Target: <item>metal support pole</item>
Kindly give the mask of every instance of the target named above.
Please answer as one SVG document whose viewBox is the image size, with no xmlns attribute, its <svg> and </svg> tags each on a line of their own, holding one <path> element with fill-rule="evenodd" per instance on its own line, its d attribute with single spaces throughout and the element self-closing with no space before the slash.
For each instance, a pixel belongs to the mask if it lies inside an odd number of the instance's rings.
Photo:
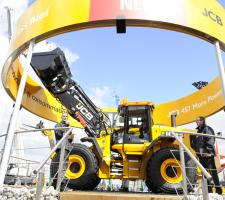
<svg viewBox="0 0 225 200">
<path fill-rule="evenodd" d="M 179 143 L 179 145 L 181 145 L 186 152 L 195 163 L 201 170 L 203 174 L 204 174 L 207 179 L 211 179 L 212 178 L 211 176 L 207 171 L 202 165 L 191 152 L 184 144 L 177 135 L 173 132 L 172 133 L 175 138 Z"/>
<path fill-rule="evenodd" d="M 44 172 L 42 171 L 41 170 L 38 174 L 38 180 L 36 189 L 36 193 L 35 200 L 39 200 L 41 197 L 42 191 L 44 184 Z"/>
<path fill-rule="evenodd" d="M 11 13 L 12 9 L 9 7 L 5 7 L 7 11 L 8 25 L 8 35 L 9 43 L 11 41 L 12 35 L 12 22 Z"/>
<path fill-rule="evenodd" d="M 184 150 L 181 144 L 179 142 L 180 157 L 181 165 L 182 175 L 183 179 L 182 180 L 183 190 L 184 198 L 187 199 L 188 192 L 187 187 L 186 173 L 185 158 L 184 154 Z M 180 134 L 178 136 L 181 142 L 182 141 L 183 143 L 183 136 L 184 135 Z"/>
<path fill-rule="evenodd" d="M 5 146 L 2 157 L 0 171 L 0 187 L 2 187 L 4 182 L 5 176 L 7 169 L 8 164 L 13 141 L 14 137 L 14 132 L 15 132 L 18 115 L 20 108 L 24 91 L 27 77 L 28 72 L 30 65 L 32 54 L 35 42 L 35 40 L 32 40 L 29 45 L 29 47 L 25 65 L 22 77 L 20 83 L 18 92 L 16 100 L 15 105 L 13 112 L 13 114 L 9 128 L 9 129 L 6 141 Z"/>
<path fill-rule="evenodd" d="M 225 100 L 225 75 L 224 70 L 223 61 L 221 53 L 219 41 L 217 41 L 215 42 L 216 54 L 217 60 L 219 72 L 221 81 L 222 88 L 224 97 L 224 102 Z"/>
<path fill-rule="evenodd" d="M 12 156 L 14 153 L 15 157 L 21 158 L 24 158 L 24 148 L 23 139 L 21 134 L 15 134 L 14 137 L 14 143 L 15 151 L 14 149 L 11 153 Z M 21 108 L 18 115 L 17 125 L 16 129 L 20 128 L 19 127 L 21 115 Z M 21 163 L 21 159 L 16 159 L 14 160 L 18 163 Z"/>
<path fill-rule="evenodd" d="M 209 200 L 208 187 L 207 180 L 204 176 L 203 174 L 202 179 L 202 192 L 203 200 Z"/>
<path fill-rule="evenodd" d="M 28 162 L 27 167 L 27 171 L 26 176 L 28 177 L 29 176 L 30 164 Z M 25 186 L 27 186 L 27 177 L 25 180 Z"/>
<path fill-rule="evenodd" d="M 58 191 L 60 191 L 61 182 L 63 181 L 64 176 L 63 169 L 65 156 L 66 144 L 67 136 L 64 141 L 62 143 L 61 147 L 60 158 L 58 172 L 57 184 L 56 189 Z"/>
<path fill-rule="evenodd" d="M 57 149 L 68 136 L 71 132 L 72 130 L 72 129 L 71 127 L 59 141 L 55 146 L 48 154 L 46 157 L 39 166 L 35 171 L 34 169 L 34 174 L 37 174 L 42 168 L 49 159 L 53 152 L 54 153 Z"/>
</svg>

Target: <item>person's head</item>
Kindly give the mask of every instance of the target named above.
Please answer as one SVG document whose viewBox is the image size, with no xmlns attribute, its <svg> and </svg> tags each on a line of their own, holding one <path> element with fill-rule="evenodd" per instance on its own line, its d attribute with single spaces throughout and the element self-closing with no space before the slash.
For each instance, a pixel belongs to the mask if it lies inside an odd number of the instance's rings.
<svg viewBox="0 0 225 200">
<path fill-rule="evenodd" d="M 61 118 L 62 122 L 66 122 L 68 119 L 68 113 L 67 112 L 63 112 Z"/>
<path fill-rule="evenodd" d="M 198 127 L 206 125 L 205 118 L 206 117 L 200 116 L 198 118 L 197 116 L 196 123 Z"/>
</svg>

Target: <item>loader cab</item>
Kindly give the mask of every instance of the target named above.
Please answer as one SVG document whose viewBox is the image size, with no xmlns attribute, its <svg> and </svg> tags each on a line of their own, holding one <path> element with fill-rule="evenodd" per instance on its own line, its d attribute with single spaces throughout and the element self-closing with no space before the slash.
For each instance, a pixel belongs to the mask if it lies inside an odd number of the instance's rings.
<svg viewBox="0 0 225 200">
<path fill-rule="evenodd" d="M 142 144 L 147 142 L 151 142 L 152 138 L 152 126 L 153 122 L 152 117 L 152 112 L 154 107 L 152 103 L 150 102 L 128 102 L 127 99 L 123 100 L 122 100 L 120 105 L 118 109 L 118 124 L 120 124 L 120 129 L 115 133 L 116 135 L 116 139 L 113 144 Z"/>
</svg>

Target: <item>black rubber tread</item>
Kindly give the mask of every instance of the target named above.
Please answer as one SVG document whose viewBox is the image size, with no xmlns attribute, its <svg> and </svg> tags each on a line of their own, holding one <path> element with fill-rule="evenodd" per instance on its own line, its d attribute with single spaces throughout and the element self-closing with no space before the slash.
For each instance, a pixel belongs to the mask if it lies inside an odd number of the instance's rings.
<svg viewBox="0 0 225 200">
<path fill-rule="evenodd" d="M 67 186 L 72 189 L 77 190 L 92 190 L 97 187 L 97 186 L 100 182 L 101 179 L 97 176 L 98 169 L 99 169 L 97 160 L 94 154 L 89 148 L 84 145 L 80 144 L 75 144 L 73 147 L 72 152 L 71 150 L 70 155 L 77 154 L 75 155 L 79 155 L 85 160 L 86 166 L 86 168 L 82 176 L 76 179 L 70 179 Z"/>
<path fill-rule="evenodd" d="M 164 160 L 170 158 L 174 158 L 173 153 L 176 158 L 176 159 L 180 160 L 180 156 L 179 149 L 177 149 L 173 147 L 168 147 L 161 149 L 154 153 L 150 160 L 149 160 L 147 168 L 148 179 L 151 180 L 147 186 L 149 185 L 150 186 L 150 190 L 152 189 L 157 192 L 161 192 L 170 194 L 183 193 L 182 184 L 183 183 L 173 184 L 169 183 L 164 180 L 161 175 L 160 170 L 161 165 Z M 196 183 L 197 179 L 196 180 L 197 174 L 196 166 L 194 163 L 190 158 L 190 157 L 185 154 L 186 171 L 186 175 L 190 183 L 187 181 L 188 186 L 188 190 L 191 191 L 192 189 L 192 184 Z M 171 152 L 172 150 L 173 154 Z"/>
<path fill-rule="evenodd" d="M 193 190 L 195 186 L 195 185 L 197 182 L 197 167 L 193 160 L 186 154 L 185 155 L 185 159 L 186 173 L 188 178 L 187 182 L 188 192 L 193 192 Z"/>
<path fill-rule="evenodd" d="M 149 190 L 153 193 L 160 193 L 160 189 L 154 186 L 151 180 L 149 179 L 145 181 L 145 183 Z"/>
</svg>

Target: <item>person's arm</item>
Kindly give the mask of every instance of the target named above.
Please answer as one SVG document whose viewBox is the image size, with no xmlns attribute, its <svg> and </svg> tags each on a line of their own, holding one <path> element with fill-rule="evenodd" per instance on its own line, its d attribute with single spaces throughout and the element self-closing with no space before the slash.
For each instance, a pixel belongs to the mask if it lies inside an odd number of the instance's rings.
<svg viewBox="0 0 225 200">
<path fill-rule="evenodd" d="M 205 137 L 204 141 L 204 145 L 205 147 L 207 152 L 211 154 L 215 154 L 214 144 L 215 142 L 215 138 L 213 137 Z M 214 132 L 212 128 L 207 126 L 208 127 L 206 127 L 204 132 L 207 134 L 212 135 L 214 135 Z"/>
<path fill-rule="evenodd" d="M 196 135 L 190 135 L 190 144 L 192 148 L 196 151 Z"/>
</svg>

